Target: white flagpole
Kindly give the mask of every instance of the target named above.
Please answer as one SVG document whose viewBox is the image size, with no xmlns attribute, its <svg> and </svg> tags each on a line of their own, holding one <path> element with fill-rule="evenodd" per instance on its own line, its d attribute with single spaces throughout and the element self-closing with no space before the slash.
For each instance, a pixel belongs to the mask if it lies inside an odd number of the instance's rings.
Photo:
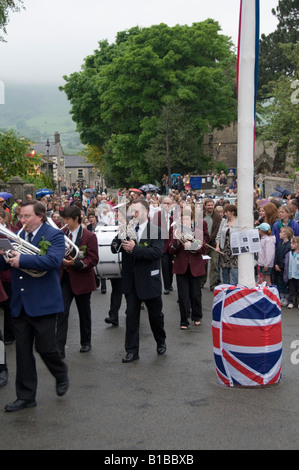
<svg viewBox="0 0 299 470">
<path fill-rule="evenodd" d="M 239 230 L 244 230 L 253 229 L 253 200 L 254 178 L 254 156 L 255 112 L 255 77 L 256 55 L 256 19 L 258 4 L 255 0 L 241 0 L 241 9 L 239 47 L 238 90 L 238 149 L 237 162 L 238 184 L 238 220 Z M 255 287 L 254 262 L 254 255 L 251 253 L 245 253 L 238 256 L 238 285 L 245 286 L 249 288 Z"/>
</svg>

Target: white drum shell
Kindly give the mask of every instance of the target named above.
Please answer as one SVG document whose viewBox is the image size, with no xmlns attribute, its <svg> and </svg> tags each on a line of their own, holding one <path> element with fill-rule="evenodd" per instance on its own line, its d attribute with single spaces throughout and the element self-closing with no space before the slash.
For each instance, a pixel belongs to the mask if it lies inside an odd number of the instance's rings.
<svg viewBox="0 0 299 470">
<path fill-rule="evenodd" d="M 118 226 L 99 226 L 95 228 L 95 233 L 97 237 L 98 243 L 99 262 L 95 269 L 96 274 L 102 278 L 117 278 L 121 277 L 121 253 L 116 254 L 112 253 L 111 249 L 111 245 L 112 241 L 118 233 Z"/>
</svg>

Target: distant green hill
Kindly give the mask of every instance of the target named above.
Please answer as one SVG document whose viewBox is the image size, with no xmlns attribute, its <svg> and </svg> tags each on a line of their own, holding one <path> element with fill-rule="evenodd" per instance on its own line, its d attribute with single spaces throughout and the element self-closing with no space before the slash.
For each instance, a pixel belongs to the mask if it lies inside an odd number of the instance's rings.
<svg viewBox="0 0 299 470">
<path fill-rule="evenodd" d="M 0 129 L 8 129 L 13 128 L 20 134 L 34 141 L 45 141 L 48 137 L 52 142 L 54 139 L 54 134 L 57 130 L 60 134 L 62 144 L 65 154 L 77 154 L 83 147 L 80 142 L 79 135 L 76 131 L 76 125 L 73 121 L 70 114 L 70 105 L 64 93 L 58 90 L 58 87 L 50 85 L 25 85 L 5 84 L 5 104 L 0 104 Z"/>
</svg>

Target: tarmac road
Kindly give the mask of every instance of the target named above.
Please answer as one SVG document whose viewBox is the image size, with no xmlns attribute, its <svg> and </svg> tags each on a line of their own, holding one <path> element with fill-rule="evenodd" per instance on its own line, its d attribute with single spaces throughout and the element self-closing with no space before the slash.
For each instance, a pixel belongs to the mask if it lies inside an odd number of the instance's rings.
<svg viewBox="0 0 299 470">
<path fill-rule="evenodd" d="M 212 347 L 211 318 L 213 293 L 207 288 L 203 288 L 203 321 L 200 327 L 191 326 L 187 331 L 180 331 L 176 288 L 167 296 L 163 295 L 166 333 L 167 337 L 167 353 L 158 357 L 147 319 L 147 311 L 143 310 L 140 332 L 140 360 L 129 364 L 123 364 L 125 323 L 125 300 L 122 304 L 119 327 L 111 327 L 105 324 L 104 319 L 108 311 L 111 286 L 107 280 L 108 291 L 105 295 L 98 290 L 92 294 L 93 325 L 92 352 L 84 354 L 79 353 L 78 315 L 73 303 L 71 315 L 66 359 L 69 369 L 70 389 L 64 397 L 56 397 L 54 380 L 36 354 L 39 383 L 37 398 L 37 407 L 14 413 L 3 412 L 5 404 L 15 399 L 15 346 L 11 345 L 6 347 L 10 378 L 8 385 L 0 389 L 0 450 L 105 450 L 109 456 L 114 451 L 164 450 L 173 451 L 179 450 L 282 449 L 298 449 L 299 411 L 299 365 L 291 363 L 291 354 L 296 360 L 296 350 L 291 348 L 292 342 L 299 339 L 299 309 L 283 309 L 283 378 L 277 386 L 257 389 L 229 389 L 217 383 Z M 2 326 L 2 312 L 0 320 Z"/>
</svg>

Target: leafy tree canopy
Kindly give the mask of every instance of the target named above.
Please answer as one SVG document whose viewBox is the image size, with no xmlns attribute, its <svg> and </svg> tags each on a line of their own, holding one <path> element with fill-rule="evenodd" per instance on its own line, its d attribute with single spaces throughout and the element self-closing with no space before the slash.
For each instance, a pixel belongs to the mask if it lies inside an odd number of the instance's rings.
<svg viewBox="0 0 299 470">
<path fill-rule="evenodd" d="M 37 155 L 31 152 L 30 149 L 31 141 L 20 136 L 12 129 L 8 131 L 0 130 L 0 160 L 1 164 L 0 169 L 0 178 L 5 182 L 9 180 L 13 176 L 19 176 L 26 180 L 29 174 L 36 174 L 37 167 L 41 164 L 41 158 Z"/>
<path fill-rule="evenodd" d="M 269 96 L 271 96 L 267 104 L 259 107 L 259 111 L 262 117 L 262 121 L 258 129 L 259 138 L 264 141 L 271 141 L 277 143 L 277 150 L 274 162 L 273 171 L 282 171 L 285 167 L 287 155 L 292 156 L 297 167 L 299 166 L 299 64 L 299 41 L 295 46 L 292 44 L 281 44 L 281 52 L 285 55 L 293 70 L 292 76 L 286 75 L 282 75 L 276 80 L 269 82 Z"/>
<path fill-rule="evenodd" d="M 267 36 L 262 35 L 260 42 L 259 69 L 259 99 L 267 99 L 271 86 L 266 85 L 282 75 L 292 75 L 294 64 L 289 57 L 280 46 L 280 44 L 291 44 L 295 45 L 299 40 L 299 0 L 279 0 L 277 8 L 272 10 L 272 14 L 278 19 L 278 25 L 276 30 Z"/>
<path fill-rule="evenodd" d="M 9 21 L 9 13 L 13 12 L 17 12 L 21 10 L 21 8 L 25 8 L 23 6 L 23 0 L 0 0 L 0 42 L 5 42 L 5 39 L 3 35 L 1 35 L 1 30 L 4 35 L 7 33 L 6 28 Z"/>
<path fill-rule="evenodd" d="M 72 114 L 83 143 L 96 146 L 103 155 L 108 173 L 117 185 L 125 183 L 135 183 L 147 181 L 152 173 L 151 160 L 147 152 L 155 143 L 163 124 L 163 109 L 168 108 L 170 113 L 180 109 L 180 120 L 187 132 L 198 145 L 193 147 L 191 159 L 200 153 L 198 149 L 204 134 L 212 127 L 221 128 L 235 118 L 236 107 L 235 94 L 235 56 L 230 38 L 219 33 L 220 29 L 219 24 L 213 20 L 209 19 L 204 22 L 172 27 L 162 24 L 146 28 L 135 27 L 129 30 L 118 33 L 115 43 L 110 45 L 107 41 L 101 41 L 93 55 L 86 58 L 81 71 L 64 77 L 66 84 L 62 87 L 72 105 Z M 166 160 L 165 146 L 156 157 Z M 170 121 L 175 122 L 175 114 Z M 178 142 L 171 146 L 176 148 Z"/>
</svg>

